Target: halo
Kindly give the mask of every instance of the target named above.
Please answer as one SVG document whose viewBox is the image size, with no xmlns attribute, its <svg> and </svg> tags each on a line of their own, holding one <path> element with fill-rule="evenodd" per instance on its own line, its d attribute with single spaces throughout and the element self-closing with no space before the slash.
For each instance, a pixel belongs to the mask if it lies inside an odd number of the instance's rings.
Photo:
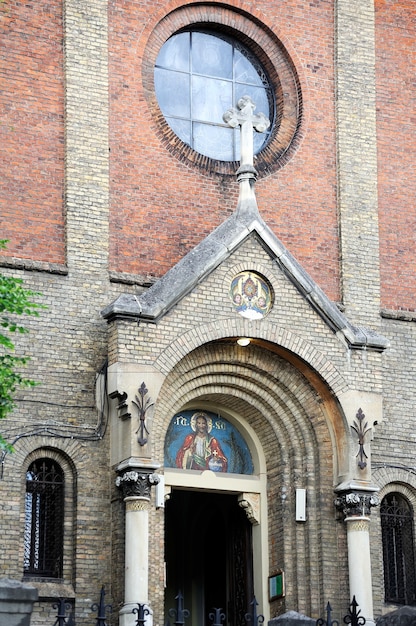
<svg viewBox="0 0 416 626">
<path fill-rule="evenodd" d="M 196 421 L 199 417 L 203 417 L 206 420 L 207 424 L 207 429 L 208 433 L 210 433 L 212 429 L 212 418 L 206 413 L 200 411 L 193 414 L 190 420 L 191 427 L 194 432 L 196 432 Z"/>
</svg>

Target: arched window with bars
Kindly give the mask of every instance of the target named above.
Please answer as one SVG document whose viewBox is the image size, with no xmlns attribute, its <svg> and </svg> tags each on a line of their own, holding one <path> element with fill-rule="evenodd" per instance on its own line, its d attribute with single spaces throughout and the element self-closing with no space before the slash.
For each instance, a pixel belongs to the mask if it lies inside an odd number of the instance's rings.
<svg viewBox="0 0 416 626">
<path fill-rule="evenodd" d="M 380 510 L 382 535 L 385 596 L 385 601 L 397 604 L 416 604 L 415 568 L 413 508 L 408 500 L 401 493 L 391 492 L 383 498 Z"/>
<path fill-rule="evenodd" d="M 63 576 L 63 539 L 64 517 L 64 472 L 57 462 L 49 458 L 40 458 L 31 463 L 26 473 L 24 549 L 24 576 L 58 579 Z"/>
</svg>

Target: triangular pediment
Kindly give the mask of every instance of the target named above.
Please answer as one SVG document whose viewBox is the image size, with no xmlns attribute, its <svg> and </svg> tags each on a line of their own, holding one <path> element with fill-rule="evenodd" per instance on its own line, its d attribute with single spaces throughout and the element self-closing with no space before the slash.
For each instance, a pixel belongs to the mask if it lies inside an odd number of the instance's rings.
<svg viewBox="0 0 416 626">
<path fill-rule="evenodd" d="M 258 243 L 274 261 L 279 269 L 293 285 L 302 297 L 333 332 L 340 335 L 350 348 L 383 351 L 389 345 L 386 339 L 373 331 L 352 325 L 347 318 L 328 297 L 275 235 L 260 216 L 256 203 L 247 203 L 243 210 L 238 210 L 212 232 L 144 293 L 139 296 L 131 294 L 122 294 L 102 312 L 103 317 L 109 320 L 117 318 L 130 319 L 141 319 L 156 323 L 222 263 L 227 259 L 250 237 L 254 237 Z"/>
</svg>

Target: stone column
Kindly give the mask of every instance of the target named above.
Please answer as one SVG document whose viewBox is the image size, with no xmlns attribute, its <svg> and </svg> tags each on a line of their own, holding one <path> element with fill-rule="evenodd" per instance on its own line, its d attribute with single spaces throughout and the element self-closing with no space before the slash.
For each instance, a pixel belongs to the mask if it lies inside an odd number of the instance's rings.
<svg viewBox="0 0 416 626">
<path fill-rule="evenodd" d="M 343 512 L 347 526 L 348 560 L 350 600 L 355 596 L 361 614 L 366 620 L 366 624 L 370 625 L 374 624 L 373 613 L 373 600 L 369 533 L 370 515 L 370 508 L 379 504 L 377 496 L 373 493 L 350 491 L 339 495 L 335 501 L 335 506 Z"/>
<path fill-rule="evenodd" d="M 149 567 L 148 554 L 149 533 L 148 522 L 150 503 L 150 494 L 151 486 L 159 483 L 159 477 L 148 470 L 137 470 L 127 469 L 116 480 L 116 484 L 122 491 L 126 507 L 125 526 L 125 592 L 124 605 L 120 612 L 120 626 L 135 626 L 137 615 L 132 611 L 140 605 L 145 605 L 147 623 L 151 625 L 151 614 L 148 595 L 148 571 Z"/>
</svg>

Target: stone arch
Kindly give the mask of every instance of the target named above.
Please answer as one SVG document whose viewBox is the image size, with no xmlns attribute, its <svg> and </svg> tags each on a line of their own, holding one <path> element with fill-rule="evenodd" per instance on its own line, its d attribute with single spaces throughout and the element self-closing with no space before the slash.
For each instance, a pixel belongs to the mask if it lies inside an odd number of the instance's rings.
<svg viewBox="0 0 416 626">
<path fill-rule="evenodd" d="M 201 325 L 190 330 L 175 338 L 167 348 L 160 353 L 155 363 L 156 368 L 166 376 L 180 366 L 192 352 L 214 342 L 235 344 L 237 337 L 248 336 L 252 338 L 252 346 L 256 346 L 265 352 L 275 354 L 294 366 L 309 382 L 319 400 L 324 406 L 324 414 L 329 426 L 335 460 L 336 473 L 340 476 L 348 472 L 348 461 L 346 452 L 349 448 L 349 428 L 343 412 L 336 398 L 349 389 L 348 384 L 333 362 L 301 336 L 266 319 L 261 320 L 261 324 L 253 324 L 241 317 L 235 316 Z M 202 357 L 205 367 L 209 366 Z M 251 353 L 242 351 L 242 355 Z M 197 354 L 203 354 L 202 350 Z"/>
<path fill-rule="evenodd" d="M 394 492 L 401 493 L 408 501 L 416 514 L 416 472 L 411 468 L 384 465 L 384 466 L 373 469 L 373 478 L 376 484 L 380 487 L 379 496 L 380 503 L 387 494 Z M 372 523 L 370 527 L 372 555 L 371 556 L 373 568 L 373 586 L 376 590 L 375 597 L 380 598 L 384 598 L 384 571 L 381 526 L 380 507 L 373 509 L 372 518 Z M 374 607 L 376 613 L 381 613 L 384 605 L 380 600 L 380 605 Z M 416 529 L 414 529 L 414 544 L 416 547 Z"/>
<path fill-rule="evenodd" d="M 165 359 L 166 376 L 155 407 L 153 429 L 161 435 L 154 442 L 154 458 L 163 464 L 163 444 L 166 431 L 173 415 L 190 407 L 216 411 L 237 425 L 249 425 L 244 434 L 248 440 L 252 431 L 257 436 L 247 443 L 255 453 L 257 474 L 265 471 L 267 478 L 267 501 L 268 539 L 274 546 L 267 568 L 276 569 L 284 564 L 287 583 L 286 595 L 288 604 L 304 606 L 306 612 L 319 611 L 323 598 L 325 574 L 331 576 L 331 568 L 312 576 L 311 565 L 321 562 L 325 533 L 330 531 L 322 525 L 321 514 L 325 508 L 325 515 L 331 519 L 332 495 L 336 472 L 331 424 L 326 413 L 327 409 L 319 394 L 300 370 L 280 353 L 267 348 L 260 342 L 235 352 L 235 341 L 223 340 L 205 343 L 195 334 L 194 342 L 201 344 L 172 363 L 168 372 Z M 295 524 L 295 489 L 306 488 L 308 495 L 308 525 L 304 527 Z M 313 547 L 312 537 L 321 536 L 324 540 Z M 204 332 L 213 332 L 214 326 L 208 325 Z"/>
<path fill-rule="evenodd" d="M 269 344 L 268 349 L 272 349 L 284 351 L 288 359 L 297 357 L 297 367 L 306 374 L 306 370 L 301 365 L 302 361 L 311 372 L 315 372 L 325 383 L 332 393 L 336 395 L 348 389 L 348 384 L 342 375 L 332 362 L 321 352 L 309 343 L 305 338 L 286 328 L 270 322 L 266 319 L 260 324 L 255 325 L 249 321 L 234 315 L 233 317 L 200 325 L 189 330 L 176 338 L 158 357 L 155 363 L 156 368 L 166 374 L 171 371 L 178 361 L 185 357 L 190 352 L 204 344 L 217 340 L 225 340 L 243 336 L 250 336 L 254 340 L 265 341 Z"/>
</svg>

